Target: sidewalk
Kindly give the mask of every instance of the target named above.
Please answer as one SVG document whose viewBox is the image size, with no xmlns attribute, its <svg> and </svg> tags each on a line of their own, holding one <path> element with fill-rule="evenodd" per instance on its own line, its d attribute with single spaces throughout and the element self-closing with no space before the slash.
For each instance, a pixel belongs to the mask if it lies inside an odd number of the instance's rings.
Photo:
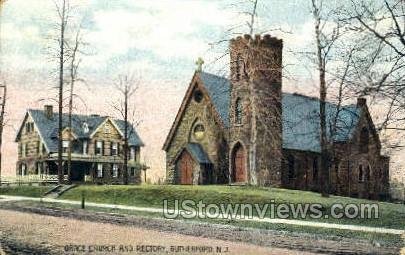
<svg viewBox="0 0 405 255">
<path fill-rule="evenodd" d="M 313 227 L 335 229 L 380 233 L 384 234 L 405 235 L 405 230 L 373 227 L 356 225 L 339 224 L 308 221 L 298 220 L 282 219 L 260 218 L 256 217 L 248 218 L 243 218 L 237 217 L 236 220 L 245 221 L 261 222 L 277 224 L 285 224 L 292 225 Z M 79 205 L 82 203 L 79 201 L 65 200 L 49 198 L 36 198 L 30 197 L 14 196 L 0 195 L 0 202 L 15 201 L 30 201 L 67 204 L 74 205 Z M 86 206 L 91 207 L 114 209 L 119 209 L 124 210 L 145 212 L 154 213 L 163 213 L 163 209 L 155 208 L 144 207 L 130 206 L 109 204 L 86 202 Z M 173 209 L 168 212 L 173 214 Z"/>
</svg>

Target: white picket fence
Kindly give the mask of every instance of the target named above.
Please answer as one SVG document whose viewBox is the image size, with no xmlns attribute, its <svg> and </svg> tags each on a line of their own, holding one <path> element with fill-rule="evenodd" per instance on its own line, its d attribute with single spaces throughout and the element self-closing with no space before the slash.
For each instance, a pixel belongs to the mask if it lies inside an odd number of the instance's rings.
<svg viewBox="0 0 405 255">
<path fill-rule="evenodd" d="M 25 175 L 23 176 L 2 176 L 1 179 L 1 184 L 7 185 L 14 184 L 20 185 L 25 184 L 33 184 L 58 183 L 58 175 Z M 66 181 L 67 179 L 67 175 L 64 175 L 64 180 Z"/>
</svg>

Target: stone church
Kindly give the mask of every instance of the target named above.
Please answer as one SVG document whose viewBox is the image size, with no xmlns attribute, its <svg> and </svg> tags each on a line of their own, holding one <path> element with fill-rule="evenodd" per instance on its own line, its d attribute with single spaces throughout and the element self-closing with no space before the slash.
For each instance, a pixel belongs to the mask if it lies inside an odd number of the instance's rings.
<svg viewBox="0 0 405 255">
<path fill-rule="evenodd" d="M 320 103 L 318 99 L 294 93 L 282 93 L 282 41 L 269 35 L 252 37 L 246 35 L 231 40 L 229 45 L 230 59 L 230 79 L 225 78 L 199 70 L 195 72 L 163 147 L 166 154 L 166 177 L 169 184 L 218 184 L 261 185 L 294 189 L 320 191 L 320 185 Z M 389 186 L 389 158 L 381 155 L 381 143 L 364 98 L 359 98 L 357 104 L 341 106 L 326 102 L 326 118 L 328 129 L 328 139 L 333 146 L 333 160 L 329 167 L 330 189 L 332 193 L 347 196 L 370 198 L 386 198 Z"/>
</svg>

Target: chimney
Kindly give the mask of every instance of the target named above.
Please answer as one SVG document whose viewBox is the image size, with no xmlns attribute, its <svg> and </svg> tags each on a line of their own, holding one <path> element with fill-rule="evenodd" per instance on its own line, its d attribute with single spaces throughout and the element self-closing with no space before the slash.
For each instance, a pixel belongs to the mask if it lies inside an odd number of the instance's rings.
<svg viewBox="0 0 405 255">
<path fill-rule="evenodd" d="M 53 119 L 53 106 L 51 105 L 45 105 L 44 108 L 45 116 L 49 119 Z"/>
<path fill-rule="evenodd" d="M 362 107 L 366 106 L 367 102 L 366 98 L 359 97 L 357 100 L 357 105 L 358 107 Z"/>
</svg>

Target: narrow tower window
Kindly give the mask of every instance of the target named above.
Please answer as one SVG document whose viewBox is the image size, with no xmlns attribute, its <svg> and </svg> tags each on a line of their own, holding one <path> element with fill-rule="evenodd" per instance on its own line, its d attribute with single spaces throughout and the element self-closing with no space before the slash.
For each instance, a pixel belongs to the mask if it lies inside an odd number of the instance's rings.
<svg viewBox="0 0 405 255">
<path fill-rule="evenodd" d="M 237 98 L 235 105 L 235 123 L 238 124 L 242 124 L 242 119 L 243 111 L 242 100 L 239 98 Z"/>
<path fill-rule="evenodd" d="M 289 179 L 293 179 L 295 176 L 295 161 L 294 157 L 295 156 L 289 155 L 287 160 L 288 162 L 288 177 Z"/>
<path fill-rule="evenodd" d="M 239 53 L 236 58 L 236 63 L 235 68 L 236 74 L 235 72 L 236 76 L 236 80 L 239 81 L 241 76 L 241 65 L 242 67 L 241 63 L 242 64 L 241 56 Z"/>
</svg>

